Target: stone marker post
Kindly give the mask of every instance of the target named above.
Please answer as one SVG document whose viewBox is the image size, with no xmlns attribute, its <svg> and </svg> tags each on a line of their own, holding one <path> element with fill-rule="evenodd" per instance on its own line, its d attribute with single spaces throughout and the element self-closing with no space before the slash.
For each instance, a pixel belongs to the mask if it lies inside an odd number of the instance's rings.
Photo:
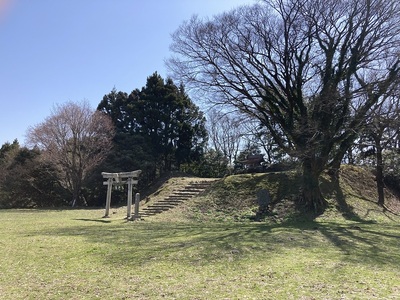
<svg viewBox="0 0 400 300">
<path fill-rule="evenodd" d="M 260 219 L 261 216 L 268 212 L 268 207 L 271 201 L 271 198 L 269 193 L 266 189 L 262 189 L 257 192 L 257 200 L 259 205 L 259 209 L 256 215 L 256 219 Z"/>
<path fill-rule="evenodd" d="M 139 215 L 139 210 L 140 194 L 138 193 L 136 193 L 135 198 L 134 215 L 134 220 L 136 220 L 140 218 Z"/>
</svg>

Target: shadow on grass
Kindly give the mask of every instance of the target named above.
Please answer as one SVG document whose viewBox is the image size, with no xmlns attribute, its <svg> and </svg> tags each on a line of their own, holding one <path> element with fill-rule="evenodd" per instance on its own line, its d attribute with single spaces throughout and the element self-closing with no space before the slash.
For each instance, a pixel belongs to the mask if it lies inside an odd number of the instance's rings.
<svg viewBox="0 0 400 300">
<path fill-rule="evenodd" d="M 254 191 L 254 196 L 256 199 L 256 193 L 259 189 L 263 188 L 268 190 L 271 196 L 272 203 L 276 203 L 285 198 L 291 197 L 296 198 L 301 185 L 301 178 L 293 171 L 287 171 L 285 172 L 273 172 L 258 174 L 249 174 L 252 176 L 248 176 L 247 180 L 242 180 L 237 188 L 239 190 L 247 190 Z"/>
<path fill-rule="evenodd" d="M 319 259 L 336 259 L 354 263 L 370 265 L 384 265 L 400 267 L 400 254 L 398 250 L 400 242 L 400 226 L 396 224 L 386 225 L 359 223 L 355 225 L 347 225 L 335 223 L 302 222 L 277 225 L 269 225 L 258 223 L 180 223 L 173 224 L 150 222 L 144 222 L 127 223 L 97 224 L 85 225 L 63 228 L 50 229 L 40 233 L 45 235 L 66 236 L 84 236 L 88 245 L 88 255 L 97 255 L 97 258 L 112 264 L 125 264 L 127 260 L 136 265 L 144 265 L 158 261 L 186 263 L 192 265 L 205 265 L 217 262 L 252 259 L 271 259 L 289 251 L 310 251 L 313 255 L 317 253 Z M 99 249 L 93 253 L 91 244 L 96 244 Z M 93 221 L 88 219 L 81 219 L 82 222 Z"/>
<path fill-rule="evenodd" d="M 78 219 L 74 219 L 74 220 L 81 221 L 89 222 L 104 223 L 111 223 L 111 220 L 103 219 L 89 219 L 82 218 Z"/>
<path fill-rule="evenodd" d="M 355 213 L 354 208 L 349 205 L 346 201 L 346 198 L 340 185 L 338 179 L 330 178 L 329 179 L 325 178 L 321 178 L 321 184 L 324 194 L 330 194 L 332 198 L 336 200 L 336 207 L 341 214 L 345 219 L 360 222 L 365 222 L 359 215 Z"/>
<path fill-rule="evenodd" d="M 318 229 L 321 233 L 348 257 L 347 260 L 355 261 L 363 264 L 400 266 L 400 254 L 394 250 L 400 246 L 400 227 L 397 225 L 392 225 L 388 227 L 375 224 L 364 224 L 345 226 L 339 226 L 336 224 L 332 223 L 319 226 Z M 389 231 L 387 234 L 384 230 Z"/>
<path fill-rule="evenodd" d="M 369 204 L 369 208 L 364 208 L 365 213 L 363 218 L 357 214 L 352 206 L 348 204 L 346 200 L 346 195 L 343 191 L 340 185 L 338 180 L 332 179 L 322 178 L 321 182 L 326 194 L 330 195 L 331 199 L 336 200 L 336 208 L 341 214 L 345 219 L 362 223 L 369 223 L 374 222 L 367 219 L 373 213 L 380 213 L 385 216 L 388 220 L 392 221 L 396 221 L 396 217 L 395 219 L 394 216 L 400 216 L 396 212 L 392 211 L 387 207 L 380 207 L 377 203 L 377 201 L 373 201 L 363 196 L 348 192 L 347 196 L 351 196 L 358 199 L 359 203 L 364 202 Z"/>
</svg>

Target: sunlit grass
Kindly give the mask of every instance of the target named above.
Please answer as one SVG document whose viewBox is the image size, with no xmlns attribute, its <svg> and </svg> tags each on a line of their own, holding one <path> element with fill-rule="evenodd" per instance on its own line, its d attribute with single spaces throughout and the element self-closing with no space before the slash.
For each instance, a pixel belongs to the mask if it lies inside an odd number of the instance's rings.
<svg viewBox="0 0 400 300">
<path fill-rule="evenodd" d="M 0 214 L 0 299 L 7 299 L 336 299 L 398 299 L 400 295 L 400 227 L 399 223 L 337 222 L 320 221 L 274 225 L 267 225 L 263 223 L 217 222 L 171 222 L 156 220 L 125 222 L 123 213 L 114 214 L 110 219 L 102 219 L 103 210 L 2 210 Z"/>
</svg>

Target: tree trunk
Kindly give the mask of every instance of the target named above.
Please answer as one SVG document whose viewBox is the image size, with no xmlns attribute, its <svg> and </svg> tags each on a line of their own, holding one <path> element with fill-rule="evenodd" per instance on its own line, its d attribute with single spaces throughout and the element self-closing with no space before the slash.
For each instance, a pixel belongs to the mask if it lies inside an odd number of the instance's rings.
<svg viewBox="0 0 400 300">
<path fill-rule="evenodd" d="M 76 192 L 74 190 L 72 200 L 71 207 L 75 207 L 75 206 L 77 202 L 78 197 Z"/>
<path fill-rule="evenodd" d="M 346 153 L 347 151 L 349 158 L 349 164 L 352 164 L 353 157 L 352 159 L 351 145 L 353 144 L 355 138 L 355 134 L 352 134 L 340 144 L 340 146 L 334 158 L 329 165 L 329 173 L 333 179 L 339 179 L 339 172 L 341 164 Z"/>
<path fill-rule="evenodd" d="M 321 213 L 325 209 L 327 204 L 321 193 L 319 185 L 319 178 L 322 172 L 322 168 L 318 164 L 318 162 L 314 159 L 310 159 L 308 158 L 303 161 L 303 181 L 302 200 L 307 208 L 312 210 L 316 213 Z"/>
<path fill-rule="evenodd" d="M 377 184 L 378 200 L 378 205 L 383 206 L 384 204 L 384 184 L 383 167 L 382 148 L 380 144 L 380 141 L 376 141 L 376 180 Z"/>
<path fill-rule="evenodd" d="M 75 175 L 75 174 L 71 176 L 73 176 L 72 189 L 72 197 L 73 195 L 72 205 L 70 206 L 74 207 L 77 205 L 80 199 L 80 195 L 82 186 L 82 183 L 79 175 Z"/>
</svg>

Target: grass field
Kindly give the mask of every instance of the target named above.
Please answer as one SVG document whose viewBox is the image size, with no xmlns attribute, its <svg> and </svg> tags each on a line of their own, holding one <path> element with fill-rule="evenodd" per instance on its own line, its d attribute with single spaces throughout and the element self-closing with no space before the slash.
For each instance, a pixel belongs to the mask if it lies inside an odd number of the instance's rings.
<svg viewBox="0 0 400 300">
<path fill-rule="evenodd" d="M 312 221 L 283 222 L 278 224 L 269 224 L 262 222 L 170 221 L 166 218 L 157 218 L 133 222 L 125 222 L 123 207 L 108 219 L 101 219 L 104 210 L 0 210 L 0 299 L 400 299 L 400 224 L 396 221 L 352 221 L 341 219 L 318 218 Z"/>
</svg>

